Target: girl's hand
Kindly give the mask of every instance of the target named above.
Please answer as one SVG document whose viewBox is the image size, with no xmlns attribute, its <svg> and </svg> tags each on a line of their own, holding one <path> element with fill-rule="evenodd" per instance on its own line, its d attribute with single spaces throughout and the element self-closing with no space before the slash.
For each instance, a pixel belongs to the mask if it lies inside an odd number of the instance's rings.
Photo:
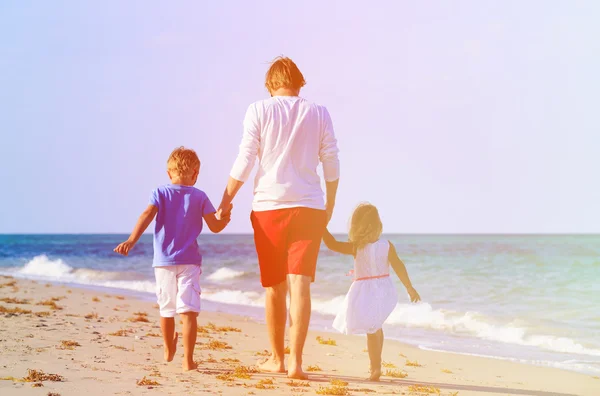
<svg viewBox="0 0 600 396">
<path fill-rule="evenodd" d="M 420 295 L 418 293 L 413 287 L 411 287 L 407 289 L 411 302 L 415 303 L 419 301 L 421 301 Z"/>
<path fill-rule="evenodd" d="M 132 249 L 135 244 L 134 242 L 129 241 L 125 241 L 117 246 L 114 250 L 114 252 L 121 254 L 121 255 L 128 256 L 129 251 Z"/>
</svg>

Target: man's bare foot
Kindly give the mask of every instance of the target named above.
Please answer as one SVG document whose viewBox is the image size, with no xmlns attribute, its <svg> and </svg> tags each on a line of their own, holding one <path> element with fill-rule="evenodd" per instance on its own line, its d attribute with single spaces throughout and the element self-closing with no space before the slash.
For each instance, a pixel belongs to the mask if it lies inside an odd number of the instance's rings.
<svg viewBox="0 0 600 396">
<path fill-rule="evenodd" d="M 285 366 L 283 362 L 277 362 L 273 356 L 270 357 L 262 361 L 257 364 L 260 371 L 267 372 L 277 373 L 281 373 L 285 372 Z"/>
<path fill-rule="evenodd" d="M 289 368 L 287 372 L 288 374 L 288 378 L 300 380 L 308 380 L 308 374 L 304 373 L 300 365 L 292 364 L 287 363 L 289 364 Z"/>
<path fill-rule="evenodd" d="M 178 334 L 179 333 L 175 332 L 174 337 L 170 346 L 165 346 L 164 351 L 164 358 L 167 362 L 171 362 L 174 358 L 176 351 L 178 339 Z"/>
<path fill-rule="evenodd" d="M 182 363 L 182 367 L 183 371 L 187 371 L 196 370 L 198 367 L 198 363 L 194 361 L 190 362 L 185 361 Z"/>
<path fill-rule="evenodd" d="M 371 374 L 368 379 L 370 381 L 379 381 L 380 379 L 381 374 L 381 370 L 380 369 L 378 370 L 371 370 Z"/>
</svg>

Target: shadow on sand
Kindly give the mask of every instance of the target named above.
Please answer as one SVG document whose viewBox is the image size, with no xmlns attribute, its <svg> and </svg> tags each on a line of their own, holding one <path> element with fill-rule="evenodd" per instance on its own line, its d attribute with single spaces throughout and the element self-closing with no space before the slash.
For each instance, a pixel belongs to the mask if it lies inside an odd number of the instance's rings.
<svg viewBox="0 0 600 396">
<path fill-rule="evenodd" d="M 511 388 L 505 388 L 486 386 L 455 384 L 437 382 L 415 381 L 404 379 L 391 379 L 385 378 L 378 382 L 370 381 L 363 378 L 325 374 L 321 374 L 312 372 L 309 376 L 310 383 L 325 384 L 329 383 L 331 379 L 338 379 L 351 383 L 348 387 L 350 392 L 364 392 L 364 389 L 353 387 L 350 385 L 357 384 L 375 386 L 379 385 L 406 386 L 414 385 L 431 386 L 445 390 L 460 391 L 469 391 L 494 394 L 505 394 L 536 396 L 577 396 L 576 394 L 562 393 Z M 281 381 L 288 381 L 287 377 L 281 373 L 257 373 L 253 376 L 265 378 L 275 378 Z M 225 369 L 213 369 L 209 370 L 198 370 L 203 373 L 213 375 L 232 371 Z"/>
</svg>

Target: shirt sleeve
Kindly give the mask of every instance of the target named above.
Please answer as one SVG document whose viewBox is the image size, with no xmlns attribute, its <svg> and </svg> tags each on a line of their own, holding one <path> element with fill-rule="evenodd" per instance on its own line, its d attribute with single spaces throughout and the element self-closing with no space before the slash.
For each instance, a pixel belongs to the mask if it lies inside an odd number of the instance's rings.
<svg viewBox="0 0 600 396">
<path fill-rule="evenodd" d="M 257 113 L 254 105 L 251 105 L 247 110 L 243 124 L 243 135 L 241 143 L 239 147 L 239 153 L 230 173 L 231 178 L 244 182 L 248 179 L 254 166 L 260 145 L 260 127 Z"/>
<path fill-rule="evenodd" d="M 202 208 L 202 216 L 204 216 L 208 214 L 211 214 L 216 212 L 216 210 L 212 203 L 206 194 L 203 193 Z"/>
<path fill-rule="evenodd" d="M 159 206 L 159 193 L 158 189 L 155 189 L 151 192 L 149 200 L 149 205 L 152 205 L 158 208 Z"/>
<path fill-rule="evenodd" d="M 340 168 L 338 154 L 339 150 L 337 145 L 337 141 L 334 133 L 333 124 L 329 113 L 327 109 L 323 106 L 322 123 L 323 131 L 321 137 L 319 156 L 323 166 L 323 171 L 325 182 L 331 182 L 339 179 L 340 175 Z"/>
</svg>

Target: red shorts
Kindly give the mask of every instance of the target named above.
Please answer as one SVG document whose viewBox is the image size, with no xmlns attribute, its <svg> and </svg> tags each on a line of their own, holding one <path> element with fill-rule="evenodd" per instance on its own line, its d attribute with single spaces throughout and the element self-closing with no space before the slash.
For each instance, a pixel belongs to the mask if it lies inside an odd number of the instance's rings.
<svg viewBox="0 0 600 396">
<path fill-rule="evenodd" d="M 274 286 L 286 280 L 288 274 L 294 274 L 310 276 L 314 282 L 317 260 L 323 234 L 326 227 L 327 216 L 325 211 L 303 207 L 281 209 L 251 213 L 251 220 L 254 231 L 254 239 L 259 263 L 262 287 L 269 287 Z"/>
</svg>

